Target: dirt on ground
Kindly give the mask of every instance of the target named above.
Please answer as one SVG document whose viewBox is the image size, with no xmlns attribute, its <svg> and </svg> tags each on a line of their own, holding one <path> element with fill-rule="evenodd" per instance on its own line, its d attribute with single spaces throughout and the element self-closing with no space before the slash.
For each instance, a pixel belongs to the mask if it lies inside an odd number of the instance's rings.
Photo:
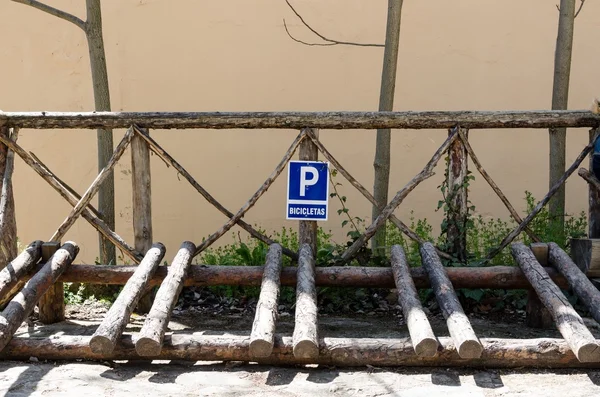
<svg viewBox="0 0 600 397">
<path fill-rule="evenodd" d="M 237 362 L 130 361 L 76 362 L 43 362 L 32 356 L 27 362 L 0 361 L 0 394 L 6 396 L 60 396 L 64 395 L 117 396 L 342 396 L 508 396 L 600 396 L 600 367 L 596 370 L 568 370 L 518 369 L 514 370 L 435 368 L 380 368 L 369 366 L 362 368 L 340 368 L 311 365 L 303 366 L 275 367 Z M 324 336 L 349 337 L 407 337 L 407 330 L 403 318 L 397 311 L 392 310 L 385 312 L 378 312 L 336 315 L 324 313 L 319 315 L 319 332 Z M 203 305 L 187 305 L 176 308 L 169 326 L 171 332 L 218 331 L 223 334 L 248 334 L 253 320 L 253 310 L 231 310 L 226 314 Z M 67 321 L 52 325 L 41 325 L 34 319 L 20 328 L 16 336 L 91 335 L 105 314 L 108 305 L 98 302 L 67 306 Z M 513 338 L 561 337 L 557 330 L 538 330 L 525 327 L 523 313 L 519 311 L 468 315 L 478 336 Z M 291 335 L 293 329 L 293 313 L 283 306 L 276 332 Z M 441 314 L 433 312 L 429 317 L 437 336 L 449 335 Z M 145 318 L 134 313 L 125 333 L 139 332 Z M 600 325 L 590 319 L 584 320 L 596 337 L 600 337 Z"/>
</svg>

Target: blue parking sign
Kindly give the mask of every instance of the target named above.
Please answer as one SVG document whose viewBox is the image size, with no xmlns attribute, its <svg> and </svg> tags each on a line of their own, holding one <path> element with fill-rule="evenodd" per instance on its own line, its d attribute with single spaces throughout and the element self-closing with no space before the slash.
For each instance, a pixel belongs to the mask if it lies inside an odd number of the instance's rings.
<svg viewBox="0 0 600 397">
<path fill-rule="evenodd" d="M 303 220 L 326 221 L 328 216 L 329 182 L 329 163 L 325 162 L 309 161 L 290 161 L 288 165 L 288 181 L 287 196 L 286 219 L 291 220 Z"/>
</svg>

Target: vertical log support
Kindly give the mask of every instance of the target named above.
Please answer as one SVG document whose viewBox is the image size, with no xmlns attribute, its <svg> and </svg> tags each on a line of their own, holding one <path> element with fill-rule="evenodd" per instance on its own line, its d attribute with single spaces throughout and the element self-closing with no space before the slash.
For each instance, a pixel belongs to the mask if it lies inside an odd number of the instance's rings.
<svg viewBox="0 0 600 397">
<path fill-rule="evenodd" d="M 447 177 L 447 197 L 446 203 L 449 209 L 448 214 L 446 235 L 450 254 L 454 257 L 461 263 L 466 263 L 467 259 L 466 234 L 466 227 L 468 216 L 467 178 L 468 166 L 468 156 L 466 148 L 461 139 L 456 139 L 450 146 L 448 154 L 449 159 Z M 468 130 L 462 130 L 462 135 L 468 139 Z M 455 131 L 450 130 L 449 136 Z"/>
<path fill-rule="evenodd" d="M 317 322 L 317 296 L 315 282 L 315 264 L 313 255 L 309 244 L 302 244 L 299 253 L 297 276 L 296 301 L 295 326 L 293 334 L 293 353 L 296 358 L 313 359 L 318 357 L 319 352 Z"/>
<path fill-rule="evenodd" d="M 134 246 L 135 250 L 145 255 L 152 245 L 152 221 L 151 198 L 151 176 L 149 147 L 144 139 L 137 132 L 133 137 L 131 143 L 132 188 L 133 202 L 133 207 L 132 214 L 133 218 Z M 138 302 L 137 311 L 141 313 L 148 313 L 152 306 L 153 296 L 151 288 Z"/>
<path fill-rule="evenodd" d="M 308 244 L 310 247 L 313 255 L 316 255 L 317 249 L 317 221 L 299 221 L 299 239 L 300 245 L 304 244 Z M 311 139 L 305 139 L 300 143 L 299 152 L 299 160 L 304 161 L 314 161 L 318 160 L 318 149 Z M 314 136 L 318 139 L 318 130 L 313 130 Z"/>
<path fill-rule="evenodd" d="M 63 282 L 56 282 L 51 285 L 39 301 L 39 319 L 42 324 L 51 324 L 64 321 L 65 317 L 64 286 Z M 41 246 L 42 262 L 48 262 L 53 255 L 57 252 L 60 247 L 60 242 L 46 242 Z"/>
<path fill-rule="evenodd" d="M 0 242 L 0 270 L 4 267 L 17 256 L 18 252 L 17 247 L 17 230 L 15 212 L 15 206 L 12 185 L 12 175 L 14 167 L 14 153 L 4 144 L 0 144 Z M 0 135 L 7 139 L 11 139 L 9 128 L 0 126 Z"/>
<path fill-rule="evenodd" d="M 534 290 L 529 289 L 526 307 L 526 315 L 525 322 L 528 327 L 540 329 L 549 329 L 554 327 L 554 323 L 551 315 L 547 308 L 542 303 L 537 294 Z M 544 243 L 532 243 L 530 248 L 538 262 L 543 266 L 548 266 L 549 252 L 548 245 Z"/>
<path fill-rule="evenodd" d="M 588 184 L 589 209 L 588 214 L 589 227 L 588 234 L 589 239 L 600 239 L 600 192 L 591 185 L 593 184 Z M 594 150 L 590 153 L 589 164 L 589 168 L 590 172 L 594 173 L 594 158 L 596 158 L 596 163 L 600 165 L 600 152 L 594 144 Z M 596 134 L 596 129 L 591 129 L 589 133 L 589 139 L 591 143 L 594 139 Z M 600 149 L 600 145 L 598 145 L 598 149 Z"/>
</svg>

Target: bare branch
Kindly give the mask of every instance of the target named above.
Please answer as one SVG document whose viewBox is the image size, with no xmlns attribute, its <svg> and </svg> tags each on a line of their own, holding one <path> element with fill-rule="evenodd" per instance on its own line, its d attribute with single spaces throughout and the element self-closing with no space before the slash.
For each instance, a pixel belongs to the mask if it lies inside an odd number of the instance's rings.
<svg viewBox="0 0 600 397">
<path fill-rule="evenodd" d="M 340 41 L 328 38 L 323 35 L 310 26 L 291 4 L 289 0 L 285 0 L 289 7 L 299 19 L 305 27 L 309 29 L 310 31 L 323 40 L 327 42 L 327 44 L 323 43 L 308 43 L 295 38 L 290 33 L 288 29 L 284 18 L 284 26 L 288 35 L 295 41 L 306 45 L 313 46 L 324 46 L 341 45 L 345 45 L 365 47 L 385 47 L 385 44 L 360 43 Z"/>
<path fill-rule="evenodd" d="M 73 15 L 48 5 L 35 0 L 11 0 L 14 2 L 30 6 L 46 13 L 57 17 L 64 20 L 72 23 L 80 28 L 84 31 L 86 31 L 86 23 L 79 18 Z"/>
</svg>

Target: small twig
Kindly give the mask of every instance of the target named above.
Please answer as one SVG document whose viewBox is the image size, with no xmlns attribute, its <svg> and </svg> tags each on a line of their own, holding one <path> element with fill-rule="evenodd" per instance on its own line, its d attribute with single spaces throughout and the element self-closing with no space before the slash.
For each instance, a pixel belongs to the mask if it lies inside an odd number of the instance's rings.
<svg viewBox="0 0 600 397">
<path fill-rule="evenodd" d="M 355 223 L 353 219 L 350 215 L 344 201 L 340 196 L 337 189 L 336 184 L 333 180 L 334 179 L 330 179 L 330 182 L 334 191 L 335 195 L 338 199 L 342 207 L 343 212 L 345 213 L 349 221 L 353 227 L 355 231 L 359 232 L 358 226 Z"/>
<path fill-rule="evenodd" d="M 284 18 L 283 22 L 285 29 L 289 37 L 295 41 L 306 45 L 313 46 L 322 46 L 343 45 L 347 45 L 365 47 L 386 47 L 382 44 L 360 43 L 350 42 L 334 40 L 326 37 L 310 26 L 291 4 L 289 0 L 285 0 L 289 7 L 299 19 L 305 27 L 309 29 L 310 31 L 323 40 L 328 43 L 308 43 L 295 38 L 291 34 L 288 29 Z"/>
<path fill-rule="evenodd" d="M 79 18 L 71 14 L 35 0 L 11 0 L 14 2 L 30 6 L 46 13 L 57 17 L 64 20 L 72 23 L 86 32 L 86 23 Z"/>
</svg>

